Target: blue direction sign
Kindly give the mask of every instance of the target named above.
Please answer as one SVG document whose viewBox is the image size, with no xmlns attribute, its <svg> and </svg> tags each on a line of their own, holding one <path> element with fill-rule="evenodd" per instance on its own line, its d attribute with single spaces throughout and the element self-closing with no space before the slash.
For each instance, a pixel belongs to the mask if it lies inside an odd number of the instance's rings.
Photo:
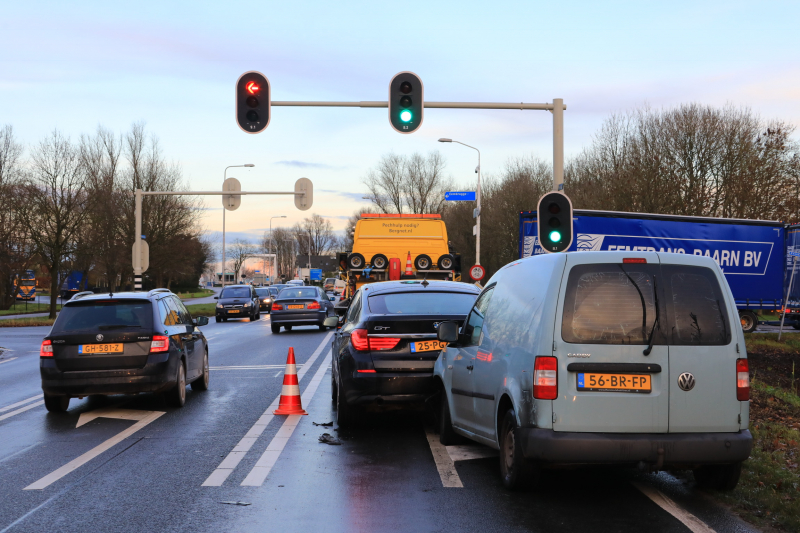
<svg viewBox="0 0 800 533">
<path fill-rule="evenodd" d="M 463 192 L 445 192 L 445 201 L 476 201 L 476 192 L 472 191 L 465 191 Z"/>
<path fill-rule="evenodd" d="M 322 270 L 320 269 L 312 269 L 314 268 L 310 269 L 310 280 L 315 281 L 321 281 L 322 279 Z"/>
</svg>

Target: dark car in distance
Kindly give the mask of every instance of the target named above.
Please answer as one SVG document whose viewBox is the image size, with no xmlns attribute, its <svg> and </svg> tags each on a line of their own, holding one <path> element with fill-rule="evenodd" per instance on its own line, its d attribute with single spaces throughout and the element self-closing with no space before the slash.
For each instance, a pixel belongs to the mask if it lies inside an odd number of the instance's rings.
<svg viewBox="0 0 800 533">
<path fill-rule="evenodd" d="M 178 297 L 166 289 L 156 289 L 149 292 L 77 295 L 64 305 L 53 326 L 40 348 L 40 371 L 46 409 L 52 412 L 67 411 L 71 397 L 148 392 L 163 392 L 171 405 L 181 407 L 185 404 L 187 382 L 191 384 L 193 390 L 206 391 L 209 383 L 208 343 L 198 327 L 209 323 L 206 317 L 193 318 Z"/>
<path fill-rule="evenodd" d="M 273 333 L 279 333 L 282 326 L 287 331 L 291 331 L 293 326 L 316 325 L 323 331 L 327 328 L 324 323 L 326 318 L 335 314 L 333 305 L 326 294 L 319 287 L 309 286 L 288 286 L 280 291 L 277 298 L 273 300 L 271 314 L 271 328 Z"/>
<path fill-rule="evenodd" d="M 409 403 L 422 402 L 438 393 L 433 373 L 434 365 L 445 344 L 437 340 L 437 326 L 444 321 L 464 321 L 480 292 L 474 285 L 456 282 L 405 280 L 373 283 L 361 287 L 353 297 L 332 343 L 332 398 L 336 403 L 337 423 L 344 427 L 356 423 L 361 407 L 367 404 Z"/>
<path fill-rule="evenodd" d="M 216 322 L 224 322 L 229 319 L 236 319 L 249 318 L 251 321 L 260 319 L 260 300 L 255 288 L 250 285 L 232 285 L 224 288 L 219 295 L 214 297 L 218 301 L 216 305 L 215 316 Z"/>
<path fill-rule="evenodd" d="M 271 304 L 273 297 L 269 287 L 258 287 L 255 289 L 259 302 L 259 310 L 263 310 L 268 313 L 270 312 Z"/>
</svg>

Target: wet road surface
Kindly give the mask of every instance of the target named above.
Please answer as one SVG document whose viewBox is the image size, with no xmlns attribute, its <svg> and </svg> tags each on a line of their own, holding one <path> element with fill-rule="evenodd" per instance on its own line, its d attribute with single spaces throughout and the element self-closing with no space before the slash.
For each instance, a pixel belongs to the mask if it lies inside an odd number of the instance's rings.
<svg viewBox="0 0 800 533">
<path fill-rule="evenodd" d="M 520 493 L 507 492 L 500 482 L 495 451 L 478 445 L 443 448 L 430 432 L 430 416 L 424 412 L 401 411 L 368 414 L 362 427 L 350 430 L 314 425 L 334 420 L 330 383 L 330 341 L 333 333 L 307 327 L 272 335 L 268 319 L 211 324 L 203 328 L 210 344 L 211 383 L 208 392 L 188 391 L 184 409 L 170 408 L 154 394 L 73 400 L 67 414 L 48 414 L 41 403 L 37 349 L 48 328 L 12 328 L 0 331 L 0 346 L 7 348 L 0 359 L 0 532 L 282 531 L 344 532 L 409 531 L 548 532 L 557 531 L 754 531 L 687 483 L 667 473 L 653 474 L 606 468 L 546 471 L 539 491 Z M 306 416 L 271 416 L 280 391 L 288 347 L 295 349 Z M 341 445 L 324 445 L 317 440 L 325 432 L 341 440 Z"/>
</svg>

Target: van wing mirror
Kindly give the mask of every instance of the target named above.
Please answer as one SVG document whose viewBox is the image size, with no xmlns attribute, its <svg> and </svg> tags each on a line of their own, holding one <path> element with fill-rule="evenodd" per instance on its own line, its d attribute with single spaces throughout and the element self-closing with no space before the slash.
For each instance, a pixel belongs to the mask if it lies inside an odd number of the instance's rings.
<svg viewBox="0 0 800 533">
<path fill-rule="evenodd" d="M 329 317 L 328 317 L 324 320 L 323 325 L 330 328 L 337 327 L 339 323 L 339 317 L 335 316 L 331 316 Z"/>
<path fill-rule="evenodd" d="M 213 299 L 217 300 L 220 298 L 218 296 L 214 296 Z"/>
<path fill-rule="evenodd" d="M 441 322 L 437 330 L 437 334 L 438 340 L 445 342 L 452 343 L 456 343 L 458 340 L 459 325 L 455 322 Z"/>
</svg>

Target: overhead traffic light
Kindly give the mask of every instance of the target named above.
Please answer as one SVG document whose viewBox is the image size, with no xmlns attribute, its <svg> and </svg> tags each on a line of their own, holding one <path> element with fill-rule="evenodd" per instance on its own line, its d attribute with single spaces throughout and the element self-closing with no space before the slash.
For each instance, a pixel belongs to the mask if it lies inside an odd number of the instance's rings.
<svg viewBox="0 0 800 533">
<path fill-rule="evenodd" d="M 255 134 L 265 130 L 269 123 L 271 116 L 271 101 L 269 80 L 264 75 L 256 71 L 245 72 L 236 82 L 236 120 L 240 128 L 247 133 Z"/>
<path fill-rule="evenodd" d="M 388 103 L 390 123 L 395 130 L 401 133 L 412 133 L 420 126 L 423 120 L 424 101 L 423 96 L 423 85 L 419 77 L 411 72 L 401 72 L 394 76 L 390 83 Z"/>
<path fill-rule="evenodd" d="M 542 196 L 538 203 L 537 214 L 538 234 L 539 244 L 545 252 L 549 253 L 566 251 L 570 246 L 573 240 L 573 218 L 571 201 L 565 194 L 558 192 L 551 192 Z"/>
</svg>

